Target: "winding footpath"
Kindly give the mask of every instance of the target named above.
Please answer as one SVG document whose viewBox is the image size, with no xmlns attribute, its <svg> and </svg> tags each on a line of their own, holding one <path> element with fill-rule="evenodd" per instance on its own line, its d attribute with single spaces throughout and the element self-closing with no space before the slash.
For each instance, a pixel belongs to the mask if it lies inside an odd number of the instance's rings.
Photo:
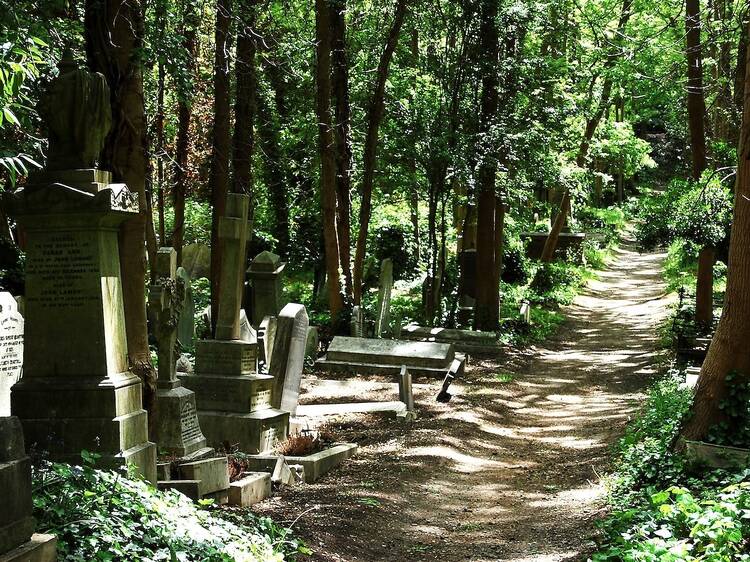
<svg viewBox="0 0 750 562">
<path fill-rule="evenodd" d="M 664 254 L 639 254 L 630 241 L 619 249 L 612 264 L 564 312 L 567 319 L 554 338 L 542 346 L 499 360 L 474 361 L 448 405 L 434 403 L 435 384 L 416 389 L 421 418 L 408 428 L 393 420 L 361 416 L 342 420 L 341 437 L 360 442 L 360 455 L 314 485 L 291 489 L 259 506 L 260 510 L 288 523 L 300 516 L 294 527 L 314 551 L 311 560 L 330 561 L 562 561 L 585 560 L 593 548 L 594 522 L 603 511 L 601 476 L 607 472 L 611 449 L 640 404 L 656 365 L 655 347 L 657 326 L 666 317 L 668 304 L 661 278 Z"/>
</svg>

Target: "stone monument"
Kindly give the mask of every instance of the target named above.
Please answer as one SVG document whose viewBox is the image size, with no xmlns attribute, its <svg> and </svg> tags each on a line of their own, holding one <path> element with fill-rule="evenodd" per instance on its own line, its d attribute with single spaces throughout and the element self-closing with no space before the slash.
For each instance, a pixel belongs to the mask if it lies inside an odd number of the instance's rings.
<svg viewBox="0 0 750 562">
<path fill-rule="evenodd" d="M 264 251 L 254 258 L 247 272 L 248 277 L 252 285 L 252 299 L 251 310 L 253 326 L 259 326 L 265 316 L 277 316 L 283 307 L 282 274 L 286 264 L 281 261 L 279 256 L 268 251 Z"/>
<path fill-rule="evenodd" d="M 387 258 L 382 261 L 380 275 L 379 290 L 375 329 L 375 337 L 380 338 L 384 334 L 388 334 L 390 330 L 390 309 L 391 295 L 393 284 L 393 266 L 391 258 Z"/>
<path fill-rule="evenodd" d="M 20 378 L 22 373 L 23 359 L 24 317 L 19 313 L 16 299 L 9 292 L 0 292 L 0 416 L 10 416 L 10 398 L 11 388 Z"/>
<path fill-rule="evenodd" d="M 274 378 L 272 396 L 272 406 L 287 412 L 294 416 L 296 411 L 305 357 L 305 353 L 309 323 L 307 312 L 303 305 L 290 303 L 283 308 L 278 317 L 269 372 Z"/>
<path fill-rule="evenodd" d="M 112 184 L 110 173 L 94 167 L 111 122 L 109 92 L 104 76 L 79 70 L 67 55 L 60 64 L 60 72 L 42 103 L 41 112 L 50 128 L 49 162 L 45 169 L 29 176 L 28 184 L 5 199 L 8 210 L 26 234 L 26 305 L 23 378 L 12 388 L 11 407 L 22 423 L 27 445 L 46 451 L 55 460 L 77 463 L 84 448 L 101 454 L 102 466 L 131 463 L 149 480 L 155 481 L 155 446 L 147 440 L 147 413 L 142 408 L 141 379 L 129 370 L 118 246 L 119 225 L 138 213 L 138 197 L 123 184 Z"/>
<path fill-rule="evenodd" d="M 186 350 L 192 350 L 194 346 L 195 326 L 195 305 L 190 280 L 190 276 L 184 268 L 178 267 L 176 273 L 177 278 L 181 280 L 184 287 L 184 297 L 178 323 L 177 332 L 177 338 L 181 349 Z"/>
<path fill-rule="evenodd" d="M 31 465 L 29 457 L 25 453 L 22 427 L 17 417 L 0 417 L 0 496 L 2 503 L 0 510 L 0 560 L 11 562 L 48 562 L 56 560 L 56 538 L 49 535 L 34 534 L 35 522 L 32 516 L 33 505 L 32 499 Z"/>
<path fill-rule="evenodd" d="M 176 363 L 179 356 L 177 337 L 180 316 L 185 298 L 184 279 L 176 275 L 176 251 L 170 247 L 159 248 L 155 265 L 156 273 L 156 282 L 151 287 L 149 294 L 149 308 L 155 323 L 154 330 L 157 339 L 158 355 L 157 408 L 158 418 L 155 429 L 158 448 L 180 457 L 186 456 L 206 448 L 206 440 L 201 431 L 196 411 L 195 394 L 182 386 L 176 375 Z"/>
<path fill-rule="evenodd" d="M 199 340 L 196 345 L 196 361 L 195 374 L 179 374 L 180 378 L 186 386 L 195 392 L 200 424 L 210 446 L 219 447 L 228 444 L 248 453 L 256 453 L 272 449 L 278 440 L 287 436 L 289 414 L 271 407 L 272 376 L 257 373 L 258 343 L 241 340 L 240 319 L 241 293 L 243 285 L 245 248 L 247 233 L 248 196 L 240 194 L 228 194 L 226 216 L 222 217 L 219 229 L 222 248 L 219 301 L 215 340 Z"/>
</svg>

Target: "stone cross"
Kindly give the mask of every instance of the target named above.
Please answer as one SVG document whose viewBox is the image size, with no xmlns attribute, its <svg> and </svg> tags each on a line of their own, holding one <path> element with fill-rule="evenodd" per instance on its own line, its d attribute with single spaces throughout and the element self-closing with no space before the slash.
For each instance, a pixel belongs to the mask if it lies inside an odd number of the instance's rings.
<svg viewBox="0 0 750 562">
<path fill-rule="evenodd" d="M 393 282 L 393 266 L 391 258 L 387 258 L 382 261 L 380 275 L 378 303 L 377 315 L 375 327 L 375 337 L 379 338 L 385 333 L 389 331 L 390 325 L 390 305 Z"/>
<path fill-rule="evenodd" d="M 243 194 L 231 193 L 227 196 L 226 215 L 220 218 L 219 227 L 219 237 L 221 244 L 221 267 L 219 285 L 220 293 L 216 326 L 215 339 L 227 341 L 240 340 L 240 311 L 244 281 L 246 253 L 246 245 L 248 230 L 247 224 L 249 204 L 249 196 Z"/>
<path fill-rule="evenodd" d="M 158 384 L 162 387 L 173 387 L 177 381 L 176 372 L 176 362 L 179 355 L 177 341 L 177 330 L 185 293 L 184 280 L 176 276 L 176 251 L 170 247 L 163 247 L 158 250 L 155 267 L 156 273 L 156 281 L 151 287 L 149 293 L 149 308 L 155 323 L 154 332 L 157 340 L 158 350 Z"/>
</svg>

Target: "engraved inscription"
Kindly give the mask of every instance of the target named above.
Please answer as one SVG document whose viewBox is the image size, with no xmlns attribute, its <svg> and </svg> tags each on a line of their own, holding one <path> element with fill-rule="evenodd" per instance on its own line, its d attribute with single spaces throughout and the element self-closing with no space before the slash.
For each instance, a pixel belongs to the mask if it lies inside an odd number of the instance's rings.
<svg viewBox="0 0 750 562">
<path fill-rule="evenodd" d="M 271 389 L 263 389 L 255 392 L 251 398 L 251 411 L 253 411 L 265 408 L 269 408 L 271 404 Z"/>
<path fill-rule="evenodd" d="M 181 432 L 183 441 L 186 442 L 201 438 L 202 434 L 196 413 L 195 406 L 192 401 L 185 401 L 182 406 L 181 411 Z"/>
<path fill-rule="evenodd" d="M 230 353 L 225 346 L 211 346 L 207 345 L 200 348 L 199 355 L 197 359 L 199 364 L 199 372 L 207 374 L 249 374 L 257 372 L 257 346 L 242 346 L 242 350 L 232 350 Z"/>
<path fill-rule="evenodd" d="M 98 275 L 98 266 L 96 261 L 94 244 L 88 240 L 82 240 L 71 234 L 58 234 L 37 240 L 30 245 L 27 264 L 27 276 L 35 279 L 41 288 L 39 292 L 27 296 L 28 303 L 47 308 L 80 308 L 85 305 L 89 296 L 84 289 L 83 280 L 93 275 Z"/>
</svg>

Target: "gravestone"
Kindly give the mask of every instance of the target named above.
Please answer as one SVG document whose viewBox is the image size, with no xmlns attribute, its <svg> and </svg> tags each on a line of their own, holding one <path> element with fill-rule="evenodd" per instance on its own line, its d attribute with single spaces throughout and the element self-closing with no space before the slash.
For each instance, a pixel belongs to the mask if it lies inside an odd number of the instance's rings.
<svg viewBox="0 0 750 562">
<path fill-rule="evenodd" d="M 247 275 L 252 285 L 252 300 L 251 309 L 253 326 L 258 326 L 266 316 L 274 316 L 278 315 L 283 306 L 282 274 L 286 264 L 281 261 L 279 256 L 268 251 L 264 251 L 255 257 L 247 271 Z"/>
<path fill-rule="evenodd" d="M 364 313 L 362 309 L 359 305 L 355 305 L 352 310 L 352 314 L 350 322 L 350 335 L 353 337 L 364 337 Z"/>
<path fill-rule="evenodd" d="M 277 319 L 277 325 L 269 372 L 274 378 L 272 401 L 273 406 L 289 413 L 293 416 L 296 412 L 303 369 L 309 321 L 305 307 L 300 304 L 290 303 L 282 309 Z"/>
<path fill-rule="evenodd" d="M 154 426 L 158 447 L 172 454 L 183 457 L 206 447 L 206 440 L 202 433 L 196 411 L 195 394 L 183 386 L 176 374 L 176 365 L 179 354 L 177 338 L 179 319 L 185 299 L 184 278 L 178 277 L 176 271 L 176 251 L 170 247 L 163 247 L 158 250 L 155 267 L 157 280 L 151 287 L 149 294 L 149 308 L 155 323 L 155 332 L 158 350 L 158 375 L 156 396 L 158 419 Z"/>
<path fill-rule="evenodd" d="M 203 243 L 192 243 L 184 247 L 182 253 L 182 266 L 187 272 L 191 279 L 210 278 L 211 249 Z"/>
<path fill-rule="evenodd" d="M 211 446 L 220 447 L 228 443 L 247 453 L 256 453 L 272 449 L 278 440 L 287 438 L 289 414 L 271 407 L 273 377 L 257 373 L 258 355 L 258 343 L 241 340 L 241 297 L 244 278 L 244 261 L 247 232 L 248 196 L 240 194 L 228 194 L 226 212 L 219 225 L 220 242 L 222 246 L 222 266 L 219 279 L 219 301 L 215 339 L 197 341 L 195 374 L 178 374 L 184 384 L 196 393 L 196 400 L 201 428 Z"/>
<path fill-rule="evenodd" d="M 192 350 L 194 347 L 195 325 L 195 304 L 191 284 L 191 279 L 188 273 L 183 267 L 177 267 L 176 277 L 181 280 L 184 288 L 184 296 L 177 329 L 177 339 L 182 349 Z"/>
<path fill-rule="evenodd" d="M 270 367 L 277 323 L 277 318 L 274 316 L 266 316 L 261 323 L 257 332 L 259 355 L 259 361 L 264 362 L 266 373 Z"/>
<path fill-rule="evenodd" d="M 382 261 L 381 267 L 379 289 L 375 330 L 375 337 L 379 338 L 390 330 L 390 309 L 391 295 L 393 284 L 393 266 L 391 258 L 387 258 Z"/>
<path fill-rule="evenodd" d="M 247 317 L 245 310 L 241 308 L 240 313 L 240 340 L 250 343 L 257 343 L 257 335 L 256 330 L 254 330 Z"/>
<path fill-rule="evenodd" d="M 7 292 L 0 292 L 0 416 L 9 416 L 11 412 L 10 404 L 11 388 L 21 377 L 23 365 L 24 317 L 17 310 L 17 301 Z"/>
<path fill-rule="evenodd" d="M 0 560 L 11 562 L 47 562 L 56 560 L 56 538 L 49 535 L 34 534 L 36 524 L 32 516 L 33 507 L 32 496 L 31 462 L 25 452 L 22 425 L 17 417 L 0 417 L 0 497 L 2 501 L 0 512 Z"/>
<path fill-rule="evenodd" d="M 305 349 L 305 356 L 315 360 L 317 357 L 319 345 L 319 337 L 318 328 L 315 326 L 309 326 L 307 332 L 306 342 Z"/>
<path fill-rule="evenodd" d="M 155 481 L 155 446 L 147 440 L 147 413 L 142 408 L 141 379 L 128 368 L 118 237 L 120 225 L 138 214 L 138 196 L 122 184 L 112 184 L 110 173 L 93 167 L 111 123 L 109 90 L 104 76 L 77 69 L 74 62 L 66 59 L 60 65 L 60 74 L 54 81 L 40 108 L 50 130 L 49 162 L 46 168 L 29 176 L 27 185 L 6 198 L 7 209 L 26 233 L 26 305 L 23 378 L 11 389 L 11 410 L 20 418 L 28 446 L 47 452 L 52 460 L 78 463 L 83 449 L 100 453 L 99 463 L 104 466 L 132 463 L 149 481 Z"/>
</svg>

